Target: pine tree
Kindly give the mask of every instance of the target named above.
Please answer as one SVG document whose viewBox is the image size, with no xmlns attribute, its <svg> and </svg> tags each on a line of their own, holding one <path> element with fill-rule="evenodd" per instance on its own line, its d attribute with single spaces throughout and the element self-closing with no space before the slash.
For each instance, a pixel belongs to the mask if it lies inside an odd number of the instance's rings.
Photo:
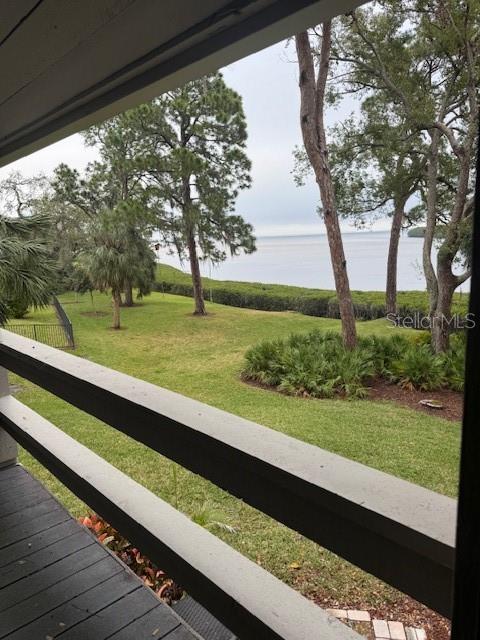
<svg viewBox="0 0 480 640">
<path fill-rule="evenodd" d="M 215 264 L 225 260 L 228 252 L 233 255 L 243 252 L 250 253 L 256 250 L 252 227 L 240 216 L 233 213 L 238 192 L 250 186 L 250 162 L 245 152 L 247 135 L 246 124 L 240 96 L 226 85 L 221 75 L 216 73 L 164 94 L 151 103 L 130 112 L 129 117 L 136 122 L 136 130 L 141 131 L 148 150 L 143 158 L 148 168 L 150 205 L 156 201 L 158 230 L 165 243 L 183 259 L 188 258 L 191 272 L 195 304 L 194 314 L 206 315 L 200 268 L 200 260 L 208 260 Z"/>
</svg>

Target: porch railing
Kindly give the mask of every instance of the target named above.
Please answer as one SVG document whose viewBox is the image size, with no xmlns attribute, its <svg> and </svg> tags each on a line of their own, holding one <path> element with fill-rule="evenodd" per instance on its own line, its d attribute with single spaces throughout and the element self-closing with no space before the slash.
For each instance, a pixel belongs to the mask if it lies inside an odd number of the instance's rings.
<svg viewBox="0 0 480 640">
<path fill-rule="evenodd" d="M 453 574 L 456 501 L 151 384 L 2 330 L 0 334 L 0 366 L 29 380 L 201 476 L 244 501 L 444 615 L 450 616 Z M 360 636 L 209 533 L 9 395 L 5 380 L 0 390 L 0 425 L 77 495 L 155 561 L 240 638 L 351 640 Z M 3 439 L 4 463 L 12 459 L 12 444 L 4 433 Z"/>
</svg>

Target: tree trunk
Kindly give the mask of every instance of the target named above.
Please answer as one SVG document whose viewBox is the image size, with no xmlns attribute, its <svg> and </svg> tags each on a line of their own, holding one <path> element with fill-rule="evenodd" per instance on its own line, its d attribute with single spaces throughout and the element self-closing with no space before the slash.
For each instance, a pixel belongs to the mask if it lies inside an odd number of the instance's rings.
<svg viewBox="0 0 480 640">
<path fill-rule="evenodd" d="M 308 33 L 302 32 L 296 36 L 296 43 L 300 74 L 299 82 L 301 98 L 301 107 L 300 120 L 304 146 L 319 187 L 323 211 L 323 217 L 326 228 L 335 283 L 341 318 L 343 342 L 346 348 L 351 349 L 356 346 L 356 329 L 354 312 L 340 227 L 336 208 L 334 188 L 329 166 L 324 121 L 324 107 L 331 48 L 331 21 L 323 23 L 323 32 L 318 79 L 315 78 L 315 68 Z"/>
<path fill-rule="evenodd" d="M 128 283 L 125 289 L 124 296 L 124 305 L 122 306 L 129 307 L 133 307 L 134 304 L 133 299 L 133 289 L 131 283 Z"/>
<path fill-rule="evenodd" d="M 438 283 L 431 257 L 432 248 L 435 234 L 437 214 L 438 158 L 440 138 L 440 132 L 436 129 L 429 133 L 431 141 L 428 159 L 427 178 L 426 215 L 426 223 L 423 247 L 423 254 L 422 258 L 424 274 L 426 279 L 427 291 L 429 295 L 429 314 L 432 319 L 438 303 Z"/>
<path fill-rule="evenodd" d="M 113 319 L 112 328 L 116 330 L 120 328 L 120 313 L 121 299 L 121 295 L 119 290 L 112 290 L 113 315 Z"/>
<path fill-rule="evenodd" d="M 183 212 L 183 217 L 184 221 L 192 280 L 195 307 L 194 314 L 203 316 L 207 315 L 203 294 L 203 290 L 199 262 L 195 237 L 194 223 L 192 219 L 193 214 L 192 209 L 192 205 L 190 181 L 190 174 L 187 170 L 182 178 Z M 181 136 L 183 142 L 185 134 L 182 127 Z"/>
<path fill-rule="evenodd" d="M 188 232 L 188 247 L 190 266 L 192 279 L 195 308 L 194 315 L 207 315 L 203 294 L 203 290 L 200 270 L 195 239 L 193 232 Z"/>
<path fill-rule="evenodd" d="M 406 200 L 402 198 L 395 201 L 391 227 L 387 264 L 386 297 L 386 313 L 395 315 L 397 310 L 397 272 L 398 250 L 401 228 Z"/>
<path fill-rule="evenodd" d="M 344 346 L 348 349 L 353 349 L 356 345 L 356 329 L 354 311 L 351 295 L 342 238 L 338 218 L 333 209 L 328 206 L 329 198 L 323 190 L 325 185 L 319 183 L 320 191 L 324 193 L 322 200 L 324 211 L 324 218 L 330 250 L 331 259 L 342 325 L 342 333 Z"/>
<path fill-rule="evenodd" d="M 449 346 L 449 340 L 452 324 L 452 317 L 451 308 L 454 291 L 462 279 L 454 274 L 452 266 L 460 245 L 460 225 L 467 209 L 472 154 L 477 130 L 477 123 L 476 118 L 470 121 L 467 137 L 462 147 L 453 146 L 452 150 L 458 158 L 459 172 L 454 203 L 449 223 L 446 228 L 446 234 L 437 255 L 437 271 L 435 280 L 436 288 L 435 294 L 431 299 L 433 310 L 431 314 L 432 332 L 431 338 L 433 350 L 437 353 L 445 352 Z M 436 204 L 436 196 L 431 194 L 438 178 L 438 144 L 436 144 L 437 158 L 433 157 L 429 171 L 428 197 L 432 198 Z M 427 231 L 433 215 L 429 206 L 427 206 Z M 430 134 L 434 143 L 434 134 Z M 431 147 L 435 152 L 435 143 Z M 437 179 L 434 185 L 433 177 Z M 433 175 L 433 169 L 437 171 Z"/>
<path fill-rule="evenodd" d="M 443 251 L 444 247 L 441 247 L 438 254 L 437 261 L 438 294 L 436 307 L 431 320 L 431 341 L 434 352 L 439 353 L 445 352 L 449 346 L 449 338 L 452 326 L 451 325 L 452 321 L 451 308 L 453 295 L 457 285 L 456 278 L 452 272 L 452 261 L 447 252 Z"/>
</svg>

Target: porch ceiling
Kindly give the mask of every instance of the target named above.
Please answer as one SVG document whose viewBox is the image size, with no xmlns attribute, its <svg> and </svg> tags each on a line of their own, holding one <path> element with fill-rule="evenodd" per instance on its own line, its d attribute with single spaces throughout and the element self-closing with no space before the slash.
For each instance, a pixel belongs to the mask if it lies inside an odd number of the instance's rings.
<svg viewBox="0 0 480 640">
<path fill-rule="evenodd" d="M 325 18 L 348 11 L 360 4 L 362 0 L 40 0 L 5 0 L 0 7 L 0 166 L 135 105 L 150 99 L 164 91 L 259 50 Z"/>
</svg>

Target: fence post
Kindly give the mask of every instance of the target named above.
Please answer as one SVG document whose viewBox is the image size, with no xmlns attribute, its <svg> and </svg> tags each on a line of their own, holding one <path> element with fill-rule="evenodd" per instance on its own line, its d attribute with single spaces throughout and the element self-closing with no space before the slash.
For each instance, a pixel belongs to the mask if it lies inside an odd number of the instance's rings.
<svg viewBox="0 0 480 640">
<path fill-rule="evenodd" d="M 17 460 L 18 450 L 17 444 L 11 436 L 5 432 L 3 428 L 0 425 L 0 468 L 11 465 L 16 463 Z M 0 366 L 0 398 L 10 394 L 8 379 L 8 373 L 6 369 Z"/>
</svg>

